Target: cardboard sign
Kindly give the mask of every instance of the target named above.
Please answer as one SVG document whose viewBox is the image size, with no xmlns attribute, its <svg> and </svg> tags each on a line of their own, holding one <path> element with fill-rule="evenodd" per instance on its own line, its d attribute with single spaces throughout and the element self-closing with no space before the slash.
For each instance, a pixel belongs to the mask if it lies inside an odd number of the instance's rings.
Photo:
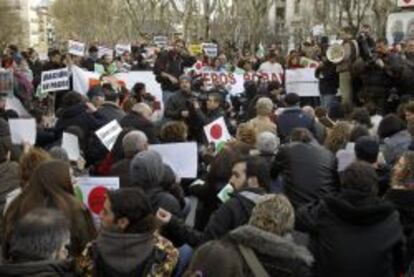
<svg viewBox="0 0 414 277">
<path fill-rule="evenodd" d="M 15 144 L 20 145 L 24 143 L 27 143 L 31 145 L 34 145 L 36 140 L 36 122 L 34 118 L 29 118 L 31 119 L 9 119 L 9 128 L 10 130 L 12 143 Z"/>
<path fill-rule="evenodd" d="M 106 194 L 108 190 L 115 190 L 119 189 L 119 177 L 82 177 L 77 179 L 77 184 L 75 187 L 75 191 L 76 195 L 89 209 L 93 216 L 98 216 L 103 209 L 106 198 Z"/>
<path fill-rule="evenodd" d="M 153 40 L 155 45 L 157 45 L 157 47 L 162 48 L 166 48 L 168 45 L 168 38 L 165 36 L 154 36 L 154 39 Z"/>
<path fill-rule="evenodd" d="M 205 52 L 206 56 L 211 57 L 217 57 L 218 53 L 218 48 L 217 44 L 213 43 L 204 43 L 202 44 L 203 48 L 204 52 Z"/>
<path fill-rule="evenodd" d="M 111 151 L 115 143 L 118 136 L 122 131 L 122 129 L 117 120 L 113 120 L 95 132 L 95 133 L 98 137 L 104 146 L 110 151 Z"/>
<path fill-rule="evenodd" d="M 198 159 L 197 144 L 194 142 L 190 142 L 188 143 L 174 143 L 158 145 L 150 145 L 149 149 L 157 151 L 161 156 L 164 163 L 170 166 L 179 177 L 184 178 L 197 178 Z"/>
<path fill-rule="evenodd" d="M 85 43 L 80 42 L 71 40 L 69 40 L 68 43 L 68 53 L 73 55 L 83 57 L 84 55 L 86 46 Z"/>
<path fill-rule="evenodd" d="M 115 47 L 115 51 L 117 56 L 123 55 L 125 52 L 129 52 L 130 54 L 131 50 L 131 44 L 117 44 Z"/>
<path fill-rule="evenodd" d="M 107 55 L 111 57 L 112 60 L 113 58 L 113 49 L 101 46 L 99 46 L 98 49 L 98 57 L 100 58 L 104 56 L 105 55 Z"/>
<path fill-rule="evenodd" d="M 41 89 L 43 93 L 54 91 L 61 91 L 68 90 L 69 88 L 69 72 L 68 68 L 62 68 L 64 69 L 60 69 L 47 71 L 42 72 L 41 81 Z"/>
<path fill-rule="evenodd" d="M 1 69 L 0 70 L 0 95 L 8 95 L 6 96 L 11 97 L 15 94 L 13 94 L 14 84 L 14 79 L 13 72 L 9 70 Z"/>
<path fill-rule="evenodd" d="M 209 143 L 214 143 L 216 146 L 216 148 L 221 148 L 222 145 L 227 141 L 231 139 L 231 137 L 223 117 L 220 117 L 220 118 L 205 126 L 204 129 L 205 134 Z"/>
<path fill-rule="evenodd" d="M 78 161 L 81 156 L 80 154 L 79 141 L 77 136 L 69 133 L 64 132 L 62 138 L 62 147 L 67 153 L 70 161 Z"/>
<path fill-rule="evenodd" d="M 302 97 L 319 97 L 319 92 L 318 79 L 315 78 L 315 68 L 306 68 L 302 69 L 286 70 L 286 93 L 295 93 Z"/>
<path fill-rule="evenodd" d="M 203 48 L 201 44 L 191 44 L 189 48 L 190 51 L 192 55 L 196 55 L 204 53 L 203 52 Z"/>
</svg>

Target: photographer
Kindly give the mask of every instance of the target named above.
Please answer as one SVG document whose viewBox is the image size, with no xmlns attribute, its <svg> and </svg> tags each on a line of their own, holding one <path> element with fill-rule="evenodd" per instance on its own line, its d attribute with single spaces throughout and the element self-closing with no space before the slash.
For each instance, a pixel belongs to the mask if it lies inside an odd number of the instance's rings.
<svg viewBox="0 0 414 277">
<path fill-rule="evenodd" d="M 376 44 L 371 32 L 371 28 L 369 24 L 364 24 L 361 28 L 361 29 L 357 37 L 357 41 L 360 49 L 360 55 L 363 60 L 367 61 L 371 59 L 375 50 L 376 46 Z"/>
<path fill-rule="evenodd" d="M 393 86 L 397 68 L 398 68 L 398 58 L 393 54 L 388 52 L 388 44 L 386 39 L 377 39 L 375 51 L 371 59 L 365 60 L 359 59 L 354 65 L 354 72 L 355 76 L 360 76 L 362 83 L 362 90 L 358 93 L 360 93 L 359 97 L 364 104 L 374 104 L 385 114 L 388 110 L 387 100 L 390 96 L 390 92 Z"/>
</svg>

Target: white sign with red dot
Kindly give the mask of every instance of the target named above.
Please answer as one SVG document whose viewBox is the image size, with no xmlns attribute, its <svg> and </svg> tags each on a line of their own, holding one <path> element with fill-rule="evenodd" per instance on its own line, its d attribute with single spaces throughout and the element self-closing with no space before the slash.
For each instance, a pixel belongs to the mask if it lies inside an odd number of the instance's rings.
<svg viewBox="0 0 414 277">
<path fill-rule="evenodd" d="M 217 146 L 224 143 L 229 140 L 231 139 L 231 137 L 223 117 L 220 117 L 220 118 L 205 126 L 204 129 L 205 134 L 209 143 L 213 143 Z"/>
</svg>

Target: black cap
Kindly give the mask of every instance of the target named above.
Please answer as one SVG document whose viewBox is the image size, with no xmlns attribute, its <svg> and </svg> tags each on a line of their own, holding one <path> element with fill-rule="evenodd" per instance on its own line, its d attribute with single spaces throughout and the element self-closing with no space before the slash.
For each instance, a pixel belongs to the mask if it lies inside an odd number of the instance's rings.
<svg viewBox="0 0 414 277">
<path fill-rule="evenodd" d="M 294 106 L 300 103 L 300 96 L 298 94 L 294 93 L 290 93 L 286 95 L 285 100 L 285 101 L 288 106 Z"/>
</svg>

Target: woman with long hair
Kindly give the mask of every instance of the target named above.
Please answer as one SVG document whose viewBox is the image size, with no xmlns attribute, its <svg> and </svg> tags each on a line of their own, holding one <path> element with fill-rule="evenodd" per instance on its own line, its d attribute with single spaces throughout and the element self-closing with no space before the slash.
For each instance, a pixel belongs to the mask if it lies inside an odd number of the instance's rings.
<svg viewBox="0 0 414 277">
<path fill-rule="evenodd" d="M 9 243 L 16 221 L 31 211 L 38 208 L 53 208 L 61 211 L 67 218 L 70 222 L 71 234 L 71 244 L 70 253 L 75 257 L 81 254 L 87 243 L 94 238 L 96 231 L 90 214 L 86 209 L 82 202 L 75 197 L 74 189 L 71 180 L 69 165 L 63 161 L 53 160 L 49 160 L 41 163 L 32 174 L 28 185 L 23 188 L 22 192 L 11 204 L 5 215 L 3 223 L 4 230 L 3 235 L 3 243 L 2 245 L 4 258 L 7 259 L 9 255 Z"/>
<path fill-rule="evenodd" d="M 346 122 L 339 122 L 335 124 L 335 125 L 328 133 L 327 137 L 325 141 L 325 147 L 329 150 L 334 154 L 345 147 L 349 140 L 350 136 L 352 130 L 350 124 Z"/>
</svg>

